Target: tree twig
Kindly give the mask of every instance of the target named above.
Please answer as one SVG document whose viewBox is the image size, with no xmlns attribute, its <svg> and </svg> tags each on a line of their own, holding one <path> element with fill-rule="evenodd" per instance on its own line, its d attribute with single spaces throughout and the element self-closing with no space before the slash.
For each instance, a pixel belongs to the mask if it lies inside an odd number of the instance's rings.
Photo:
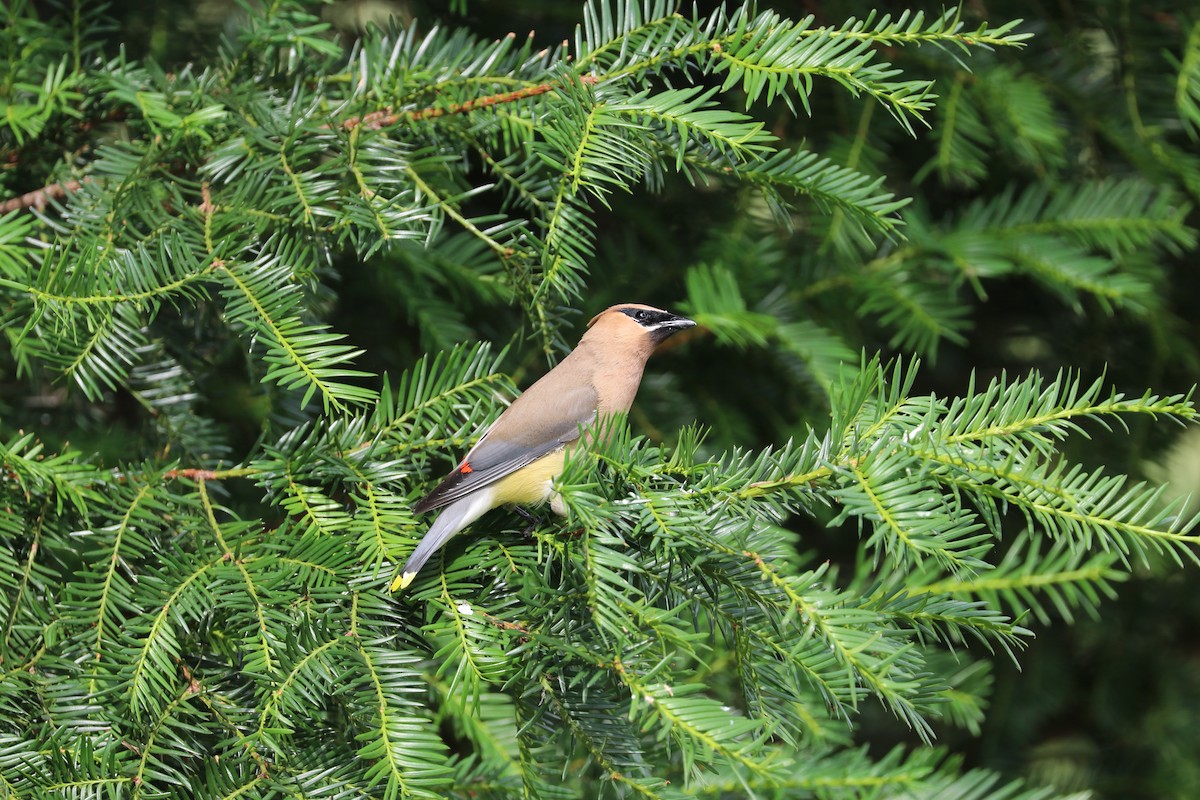
<svg viewBox="0 0 1200 800">
<path fill-rule="evenodd" d="M 558 88 L 562 85 L 553 81 L 508 92 L 481 97 L 458 104 L 450 104 L 444 107 L 432 107 L 397 113 L 389 109 L 347 119 L 342 124 L 348 131 L 360 125 L 373 129 L 388 127 L 402 121 L 413 121 L 438 118 L 447 115 L 465 113 L 482 108 L 513 102 L 543 94 Z M 586 84 L 594 84 L 600 79 L 591 75 L 579 77 L 580 82 Z"/>
<path fill-rule="evenodd" d="M 16 197 L 0 202 L 0 214 L 4 214 L 20 209 L 34 208 L 41 210 L 50 200 L 64 197 L 68 194 L 81 188 L 84 182 L 89 182 L 89 177 L 81 180 L 72 180 L 48 185 Z"/>
</svg>

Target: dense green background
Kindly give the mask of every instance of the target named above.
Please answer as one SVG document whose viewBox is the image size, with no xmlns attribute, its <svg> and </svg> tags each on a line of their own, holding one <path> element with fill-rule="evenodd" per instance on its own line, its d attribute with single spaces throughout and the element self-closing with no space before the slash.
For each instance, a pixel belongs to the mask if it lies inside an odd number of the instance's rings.
<svg viewBox="0 0 1200 800">
<path fill-rule="evenodd" d="M 969 3 L 967 14 L 997 24 L 1020 16 L 1034 37 L 1024 49 L 976 55 L 965 78 L 945 53 L 912 49 L 887 54 L 896 64 L 939 78 L 940 107 L 911 135 L 879 109 L 836 87 L 817 85 L 810 114 L 794 114 L 781 104 L 753 111 L 777 136 L 886 177 L 888 190 L 914 198 L 905 235 L 932 251 L 972 202 L 1085 180 L 1139 178 L 1181 210 L 1200 201 L 1199 120 L 1186 115 L 1200 97 L 1200 86 L 1180 79 L 1179 59 L 1200 57 L 1200 14 L 1188 3 L 1145 5 L 1119 0 Z M 980 292 L 965 284 L 940 336 L 908 341 L 833 270 L 820 281 L 796 282 L 811 264 L 862 264 L 865 253 L 847 236 L 830 235 L 830 215 L 797 213 L 792 231 L 766 223 L 769 213 L 752 193 L 698 189 L 673 173 L 651 192 L 617 194 L 597 216 L 599 234 L 584 306 L 566 328 L 570 340 L 592 313 L 615 301 L 640 301 L 676 307 L 688 294 L 684 275 L 697 263 L 719 264 L 735 277 L 751 310 L 805 314 L 838 334 L 851 349 L 924 358 L 917 390 L 961 394 L 973 369 L 982 381 L 1001 374 L 1076 369 L 1089 380 L 1102 374 L 1123 391 L 1187 391 L 1199 374 L 1195 210 L 1186 212 L 1170 245 L 1121 256 L 1122 271 L 1149 285 L 1136 302 L 1107 302 L 1102 292 L 1060 297 L 1028 273 L 981 277 Z M 1016 667 L 999 658 L 989 715 L 978 735 L 948 731 L 948 743 L 970 763 L 1105 797 L 1186 798 L 1200 795 L 1200 596 L 1195 571 L 1164 567 L 1146 568 L 1102 606 L 1102 620 L 1032 625 L 1038 634 Z M 807 394 L 774 376 L 795 366 L 760 343 L 700 334 L 654 361 L 633 416 L 636 429 L 660 439 L 694 419 L 711 428 L 710 447 L 763 447 L 824 423 L 825 404 L 815 376 Z M 399 372 L 424 352 L 475 338 L 507 343 L 522 326 L 519 312 L 477 292 L 444 286 L 444 307 L 413 307 L 389 276 L 403 256 L 382 256 L 360 266 L 344 254 L 335 262 L 337 297 L 328 321 L 366 351 L 357 364 L 365 370 Z M 106 52 L 151 59 L 172 70 L 207 57 L 217 35 L 238 25 L 242 13 L 230 2 L 111 3 Z M 575 5 L 557 0 L 437 4 L 387 2 L 331 3 L 323 12 L 349 42 L 357 25 L 384 23 L 389 15 L 466 27 L 486 37 L 533 30 L 546 43 L 570 36 L 579 14 Z M 34 424 L 53 446 L 57 430 L 76 447 L 118 457 L 146 426 L 142 410 L 118 393 L 81 416 L 79 404 L 38 401 L 6 371 L 0 390 L 0 409 L 8 429 Z M 1173 481 L 1181 493 L 1200 488 L 1200 444 L 1173 426 L 1138 419 L 1128 435 L 1089 428 L 1092 438 L 1071 444 L 1080 462 Z M 203 411 L 231 433 L 233 461 L 250 448 L 264 425 L 264 405 L 240 369 L 237 342 L 214 342 L 212 362 L 227 365 L 209 376 Z M 946 101 L 957 81 L 984 116 L 939 170 Z M 849 565 L 857 549 L 844 531 L 805 526 L 804 547 Z M 772 2 L 781 13 L 835 23 L 864 10 L 860 3 Z M 5 196 L 37 188 L 44 165 L 12 159 L 5 166 Z M 517 383 L 527 382 L 545 367 L 536 341 L 517 342 L 509 359 Z M 881 711 L 867 714 L 862 740 L 885 746 L 911 737 Z M 903 273 L 850 280 L 904 280 Z"/>
</svg>

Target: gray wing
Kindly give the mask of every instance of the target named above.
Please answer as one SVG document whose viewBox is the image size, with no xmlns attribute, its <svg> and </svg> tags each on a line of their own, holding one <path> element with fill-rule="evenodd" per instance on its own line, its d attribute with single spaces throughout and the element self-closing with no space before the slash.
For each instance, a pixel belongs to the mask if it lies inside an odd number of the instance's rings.
<svg viewBox="0 0 1200 800">
<path fill-rule="evenodd" d="M 425 497 L 414 506 L 414 512 L 421 513 L 446 506 L 472 492 L 499 480 L 578 439 L 581 428 L 592 424 L 597 415 L 598 395 L 591 385 L 583 385 L 559 392 L 534 392 L 535 387 L 517 399 L 492 425 L 459 466 Z"/>
</svg>

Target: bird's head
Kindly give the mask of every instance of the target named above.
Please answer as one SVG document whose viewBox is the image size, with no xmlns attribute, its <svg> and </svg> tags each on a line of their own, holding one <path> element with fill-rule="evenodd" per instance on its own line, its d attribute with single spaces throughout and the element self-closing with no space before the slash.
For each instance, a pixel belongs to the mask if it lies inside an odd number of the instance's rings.
<svg viewBox="0 0 1200 800">
<path fill-rule="evenodd" d="M 695 321 L 664 310 L 641 304 L 626 303 L 615 305 L 596 315 L 588 324 L 588 336 L 599 335 L 623 338 L 636 338 L 650 342 L 652 346 L 657 345 L 675 333 L 696 325 Z"/>
</svg>

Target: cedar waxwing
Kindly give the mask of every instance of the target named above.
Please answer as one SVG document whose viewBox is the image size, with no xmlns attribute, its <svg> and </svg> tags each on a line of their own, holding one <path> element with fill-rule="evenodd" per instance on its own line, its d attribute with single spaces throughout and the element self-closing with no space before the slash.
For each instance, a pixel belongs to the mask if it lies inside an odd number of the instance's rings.
<svg viewBox="0 0 1200 800">
<path fill-rule="evenodd" d="M 414 507 L 416 514 L 444 507 L 391 586 L 392 592 L 407 587 L 427 560 L 454 535 L 489 510 L 503 504 L 538 505 L 549 499 L 554 513 L 566 514 L 560 498 L 552 495 L 552 482 L 563 470 L 566 448 L 579 440 L 581 430 L 607 414 L 628 412 L 639 386 L 645 363 L 656 346 L 676 332 L 696 325 L 692 320 L 646 305 L 624 304 L 611 307 L 593 318 L 578 345 L 566 358 L 518 397 L 485 432 L 458 467 Z"/>
</svg>

